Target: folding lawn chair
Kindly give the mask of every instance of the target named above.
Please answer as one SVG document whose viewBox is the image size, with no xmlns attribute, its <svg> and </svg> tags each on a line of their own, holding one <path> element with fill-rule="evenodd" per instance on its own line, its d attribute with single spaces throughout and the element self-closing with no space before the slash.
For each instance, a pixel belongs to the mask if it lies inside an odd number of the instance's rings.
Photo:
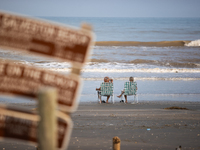
<svg viewBox="0 0 200 150">
<path fill-rule="evenodd" d="M 104 82 L 100 84 L 102 85 L 99 87 L 101 87 L 99 92 L 98 93 L 98 101 L 100 101 L 100 97 L 105 96 L 110 96 L 111 98 L 112 103 L 114 104 L 114 96 L 113 87 L 113 83 L 108 82 Z"/>
<path fill-rule="evenodd" d="M 125 82 L 124 85 L 124 91 L 123 95 L 132 96 L 133 94 L 134 98 L 134 102 L 131 104 L 134 104 L 136 100 L 138 104 L 137 88 L 137 83 L 135 82 Z M 121 99 L 122 101 L 122 96 Z M 125 99 L 124 102 L 125 104 Z"/>
</svg>

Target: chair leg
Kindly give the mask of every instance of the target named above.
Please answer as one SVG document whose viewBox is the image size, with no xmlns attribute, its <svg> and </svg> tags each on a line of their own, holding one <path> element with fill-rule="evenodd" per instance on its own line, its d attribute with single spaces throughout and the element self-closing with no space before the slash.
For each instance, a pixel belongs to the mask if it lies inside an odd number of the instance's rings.
<svg viewBox="0 0 200 150">
<path fill-rule="evenodd" d="M 135 102 L 138 103 L 138 96 L 136 95 L 134 95 L 134 104 Z"/>
<path fill-rule="evenodd" d="M 132 95 L 134 96 L 134 103 L 136 103 L 136 95 Z"/>
<path fill-rule="evenodd" d="M 101 96 L 97 90 L 98 99 L 97 97 L 98 104 L 99 102 L 101 105 L 100 96 Z"/>
<path fill-rule="evenodd" d="M 136 95 L 136 98 L 138 104 L 138 95 Z"/>
</svg>

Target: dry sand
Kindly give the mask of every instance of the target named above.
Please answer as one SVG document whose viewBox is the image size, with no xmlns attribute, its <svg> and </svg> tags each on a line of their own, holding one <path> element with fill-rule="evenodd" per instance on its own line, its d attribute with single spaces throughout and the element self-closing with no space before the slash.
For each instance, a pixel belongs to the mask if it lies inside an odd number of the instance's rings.
<svg viewBox="0 0 200 150">
<path fill-rule="evenodd" d="M 121 140 L 121 150 L 157 150 L 155 149 L 164 150 L 173 150 L 181 144 L 183 150 L 200 150 L 200 102 L 143 102 L 135 105 L 122 103 L 108 104 L 86 103 L 81 103 L 77 111 L 71 115 L 74 123 L 73 131 L 68 149 L 71 150 L 107 150 L 112 149 L 112 138 L 117 135 Z M 36 148 L 17 143 L 6 142 L 0 142 L 0 150 L 5 147 L 5 150 L 35 150 Z M 190 110 L 178 109 L 164 109 L 164 108 L 175 106 L 189 109 Z"/>
</svg>

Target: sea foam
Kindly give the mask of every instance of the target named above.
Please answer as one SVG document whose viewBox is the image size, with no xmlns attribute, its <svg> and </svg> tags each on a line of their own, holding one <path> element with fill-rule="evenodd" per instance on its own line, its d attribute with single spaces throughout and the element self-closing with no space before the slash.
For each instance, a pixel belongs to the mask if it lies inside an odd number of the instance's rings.
<svg viewBox="0 0 200 150">
<path fill-rule="evenodd" d="M 185 46 L 200 46 L 200 39 L 192 41 L 189 43 L 185 44 Z"/>
<path fill-rule="evenodd" d="M 173 77 L 134 77 L 135 82 L 136 81 L 140 81 L 138 80 L 142 81 L 146 81 L 148 80 L 155 81 L 163 80 L 168 81 L 195 81 L 200 80 L 200 78 L 189 78 Z M 82 78 L 83 80 L 88 81 L 103 81 L 104 78 L 98 77 L 100 78 Z M 113 78 L 114 82 L 116 80 L 121 80 L 125 81 L 129 80 L 129 77 L 115 77 Z"/>
<path fill-rule="evenodd" d="M 108 72 L 113 73 L 126 73 L 130 72 L 135 73 L 133 72 L 137 73 L 135 72 L 144 73 L 200 73 L 200 69 L 191 69 L 179 68 L 181 69 L 175 68 L 154 68 L 146 69 L 148 68 L 134 69 L 108 69 L 104 68 L 100 69 L 95 68 L 91 69 L 83 69 L 80 71 L 85 72 L 102 72 L 107 73 L 105 72 L 110 73 Z M 65 71 L 67 72 L 72 70 L 69 68 L 50 68 L 48 69 L 60 72 L 65 72 Z"/>
</svg>

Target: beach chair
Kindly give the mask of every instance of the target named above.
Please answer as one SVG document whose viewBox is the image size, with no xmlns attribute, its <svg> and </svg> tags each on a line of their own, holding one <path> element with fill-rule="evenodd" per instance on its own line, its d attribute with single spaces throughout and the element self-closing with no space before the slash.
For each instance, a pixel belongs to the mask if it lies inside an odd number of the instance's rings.
<svg viewBox="0 0 200 150">
<path fill-rule="evenodd" d="M 124 90 L 123 97 L 125 95 L 130 96 L 134 96 L 134 102 L 131 104 L 135 104 L 135 102 L 136 100 L 138 104 L 137 88 L 137 83 L 135 82 L 125 82 L 124 85 Z M 122 101 L 122 96 L 121 99 Z M 125 99 L 124 102 L 125 104 Z"/>
<path fill-rule="evenodd" d="M 113 83 L 107 82 L 103 82 L 103 84 L 102 82 L 100 86 L 101 88 L 99 93 L 98 91 L 98 101 L 100 101 L 100 97 L 105 96 L 110 96 L 112 102 L 114 105 L 114 96 L 113 87 Z"/>
</svg>

